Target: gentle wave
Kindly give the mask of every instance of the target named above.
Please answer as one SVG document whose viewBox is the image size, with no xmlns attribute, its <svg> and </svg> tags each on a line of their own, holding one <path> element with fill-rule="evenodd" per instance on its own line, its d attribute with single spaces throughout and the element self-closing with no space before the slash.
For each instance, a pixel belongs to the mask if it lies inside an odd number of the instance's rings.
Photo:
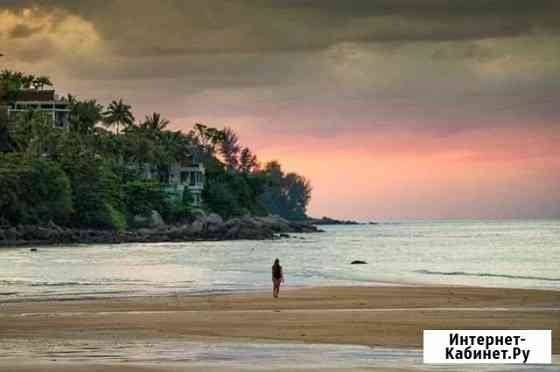
<svg viewBox="0 0 560 372">
<path fill-rule="evenodd" d="M 537 277 L 535 276 L 520 276 L 504 274 L 486 273 L 472 273 L 459 271 L 455 272 L 444 272 L 425 270 L 417 270 L 414 272 L 418 273 L 430 275 L 436 275 L 459 276 L 464 276 L 487 277 L 493 277 L 513 279 L 536 280 L 547 281 L 560 282 L 560 278 Z"/>
<path fill-rule="evenodd" d="M 99 281 L 37 281 L 18 279 L 11 280 L 0 280 L 0 285 L 12 286 L 14 285 L 34 287 L 55 287 L 78 286 L 92 286 L 115 285 L 144 285 L 148 281 L 133 280 L 111 279 Z"/>
</svg>

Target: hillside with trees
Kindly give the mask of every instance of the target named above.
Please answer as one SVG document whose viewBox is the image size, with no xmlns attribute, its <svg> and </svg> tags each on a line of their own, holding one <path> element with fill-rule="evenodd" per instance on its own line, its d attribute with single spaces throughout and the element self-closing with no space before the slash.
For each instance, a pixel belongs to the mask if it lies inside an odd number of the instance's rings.
<svg viewBox="0 0 560 372">
<path fill-rule="evenodd" d="M 157 211 L 169 225 L 193 220 L 200 213 L 216 213 L 226 219 L 248 215 L 257 216 L 277 215 L 292 220 L 306 219 L 306 209 L 311 196 L 311 185 L 306 178 L 295 173 L 286 173 L 276 160 L 262 165 L 250 148 L 241 144 L 237 135 L 231 128 L 218 129 L 197 123 L 187 132 L 169 130 L 170 122 L 157 112 L 140 119 L 135 117 L 131 106 L 119 99 L 105 107 L 94 99 L 82 99 L 69 95 L 63 98 L 69 105 L 68 129 L 55 128 L 50 117 L 37 109 L 8 115 L 7 106 L 23 92 L 53 86 L 49 79 L 11 71 L 3 71 L 0 75 L 0 225 L 5 226 L 53 224 L 64 226 L 121 231 L 134 227 L 134 217 Z M 147 164 L 163 173 L 171 164 L 193 158 L 194 155 L 206 168 L 201 206 L 195 207 L 187 188 L 181 198 L 172 198 L 166 193 L 164 185 L 154 180 L 147 180 L 141 175 Z"/>
</svg>

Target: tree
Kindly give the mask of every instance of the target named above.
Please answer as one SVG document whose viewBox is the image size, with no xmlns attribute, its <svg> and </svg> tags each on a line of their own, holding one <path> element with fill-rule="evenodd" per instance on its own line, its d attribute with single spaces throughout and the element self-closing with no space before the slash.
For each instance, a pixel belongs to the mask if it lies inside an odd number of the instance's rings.
<svg viewBox="0 0 560 372">
<path fill-rule="evenodd" d="M 131 111 L 131 106 L 126 104 L 120 99 L 117 101 L 112 101 L 107 110 L 104 114 L 104 121 L 105 125 L 109 128 L 116 127 L 117 134 L 120 133 L 120 126 L 128 127 L 134 125 L 134 117 Z"/>
<path fill-rule="evenodd" d="M 74 225 L 100 229 L 109 229 L 121 231 L 127 226 L 123 211 L 124 209 L 122 187 L 120 181 L 105 160 L 89 152 L 76 154 L 75 152 L 64 160 L 63 167 L 71 182 L 74 211 L 72 221 Z"/>
<path fill-rule="evenodd" d="M 141 129 L 149 130 L 157 133 L 163 131 L 169 125 L 169 121 L 161 116 L 159 113 L 154 112 L 150 116 L 146 116 L 144 120 L 140 125 Z"/>
<path fill-rule="evenodd" d="M 233 172 L 238 168 L 239 164 L 239 156 L 240 148 L 237 134 L 231 129 L 231 128 L 227 127 L 222 131 L 223 135 L 219 144 L 219 151 L 222 156 L 227 168 L 229 172 Z"/>
<path fill-rule="evenodd" d="M 70 112 L 69 115 L 70 130 L 84 135 L 93 133 L 97 123 L 100 123 L 103 119 L 103 106 L 94 99 L 81 101 L 70 95 L 68 98 Z"/>
<path fill-rule="evenodd" d="M 284 183 L 283 187 L 285 190 L 284 194 L 285 200 L 285 218 L 293 220 L 303 220 L 307 218 L 306 212 L 307 206 L 311 198 L 312 187 L 310 183 L 306 178 L 295 173 L 288 173 L 284 179 Z"/>
<path fill-rule="evenodd" d="M 196 123 L 193 129 L 189 134 L 201 148 L 205 152 L 213 156 L 216 152 L 216 147 L 219 143 L 223 141 L 224 137 L 224 132 L 217 129 L 209 127 L 203 124 Z"/>
<path fill-rule="evenodd" d="M 126 217 L 158 210 L 170 224 L 191 219 L 193 198 L 187 187 L 181 196 L 167 194 L 157 182 L 143 180 L 146 167 L 156 168 L 163 176 L 175 162 L 185 165 L 202 162 L 206 170 L 205 187 L 202 192 L 203 207 L 227 218 L 248 214 L 257 215 L 277 214 L 290 219 L 304 219 L 312 188 L 308 180 L 295 173 L 285 174 L 279 162 L 269 162 L 261 171 L 255 154 L 247 147 L 242 146 L 236 133 L 230 128 L 218 129 L 197 123 L 188 134 L 168 130 L 169 122 L 155 111 L 136 126 L 130 107 L 121 100 L 114 101 L 105 109 L 94 99 L 82 100 L 70 95 L 66 99 L 70 109 L 69 117 L 70 131 L 54 129 L 50 115 L 32 110 L 9 116 L 0 114 L 0 153 L 7 152 L 15 157 L 0 158 L 0 218 L 12 223 L 41 223 L 53 219 L 69 225 L 92 228 L 123 230 L 126 225 Z M 11 104 L 21 90 L 40 89 L 51 84 L 48 78 L 4 70 L 0 75 L 0 106 Z M 101 128 L 97 123 L 103 123 L 112 130 Z"/>
<path fill-rule="evenodd" d="M 254 155 L 248 147 L 244 147 L 241 152 L 239 158 L 239 171 L 246 173 L 250 173 L 258 169 L 258 163 L 256 155 Z"/>
<path fill-rule="evenodd" d="M 280 164 L 276 160 L 266 164 L 264 170 L 261 172 L 264 176 L 266 180 L 265 190 L 261 197 L 264 204 L 269 212 L 291 220 L 301 220 L 306 218 L 306 209 L 311 197 L 312 188 L 310 182 L 302 176 L 295 173 L 284 174 Z"/>
<path fill-rule="evenodd" d="M 216 178 L 212 178 L 207 181 L 203 190 L 203 199 L 208 208 L 212 211 L 227 219 L 232 217 L 244 215 L 246 211 L 242 209 L 242 207 L 237 199 L 235 192 L 224 179 Z"/>
<path fill-rule="evenodd" d="M 53 127 L 51 116 L 41 111 L 27 111 L 21 112 L 14 116 L 8 124 L 8 131 L 10 139 L 16 151 L 20 152 L 24 152 L 31 156 L 38 157 L 47 157 L 52 156 L 55 151 L 58 142 L 63 135 L 64 137 L 64 132 Z"/>
<path fill-rule="evenodd" d="M 159 183 L 155 181 L 150 181 L 137 180 L 126 183 L 124 186 L 124 204 L 127 214 L 131 217 L 138 215 L 148 216 L 153 209 L 161 213 L 163 212 L 166 206 L 166 197 Z"/>
<path fill-rule="evenodd" d="M 3 153 L 13 151 L 14 147 L 15 147 L 9 133 L 8 119 L 7 108 L 3 107 L 0 101 L 0 153 Z M 2 92 L 0 90 L 0 97 L 2 96 Z"/>
<path fill-rule="evenodd" d="M 14 225 L 19 224 L 45 224 L 52 220 L 59 224 L 64 224 L 69 221 L 72 211 L 71 189 L 69 180 L 59 165 L 52 161 L 28 157 L 23 154 L 11 153 L 0 155 L 0 207 L 0 219 Z"/>
</svg>

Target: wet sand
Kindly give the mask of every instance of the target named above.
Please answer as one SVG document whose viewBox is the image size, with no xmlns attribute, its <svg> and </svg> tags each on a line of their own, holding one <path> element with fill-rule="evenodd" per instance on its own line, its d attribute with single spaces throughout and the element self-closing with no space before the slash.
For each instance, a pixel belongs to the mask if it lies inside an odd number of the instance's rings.
<svg viewBox="0 0 560 372">
<path fill-rule="evenodd" d="M 192 367 L 181 365 L 147 366 L 143 365 L 90 365 L 84 366 L 83 364 L 71 363 L 33 363 L 21 365 L 10 363 L 9 364 L 0 362 L 0 370 L 8 372 L 92 372 L 222 372 L 226 371 L 235 372 L 246 372 L 247 368 L 199 366 Z M 343 368 L 329 369 L 321 368 L 316 371 L 335 372 L 403 372 L 407 370 L 395 368 Z M 267 371 L 280 372 L 301 372 L 310 371 L 309 367 L 300 369 L 296 368 L 274 368 Z"/>
<path fill-rule="evenodd" d="M 113 340 L 148 340 L 156 344 L 160 340 L 229 340 L 259 342 L 289 342 L 349 344 L 398 348 L 421 348 L 422 329 L 552 329 L 554 354 L 560 354 L 560 291 L 454 287 L 323 287 L 282 290 L 280 299 L 273 299 L 269 293 L 257 293 L 226 295 L 147 297 L 50 302 L 0 303 L 0 340 L 43 340 L 47 342 L 65 342 L 69 344 L 78 339 Z M 87 368 L 88 371 L 197 371 L 199 367 L 184 365 L 139 366 L 122 364 L 102 369 Z M 22 371 L 51 370 L 52 364 L 30 365 L 31 360 L 13 361 L 0 359 L 0 371 Z M 55 363 L 56 371 L 81 371 L 72 365 Z"/>
</svg>

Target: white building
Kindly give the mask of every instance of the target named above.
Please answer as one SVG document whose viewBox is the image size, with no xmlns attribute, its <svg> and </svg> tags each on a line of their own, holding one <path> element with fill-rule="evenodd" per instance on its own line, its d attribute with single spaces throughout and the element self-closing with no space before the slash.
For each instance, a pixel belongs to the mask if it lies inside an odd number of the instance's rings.
<svg viewBox="0 0 560 372">
<path fill-rule="evenodd" d="M 69 110 L 68 103 L 56 98 L 54 90 L 23 90 L 18 93 L 16 101 L 9 104 L 8 107 L 8 115 L 12 115 L 19 112 L 34 110 L 45 112 L 50 115 L 54 126 L 58 128 L 68 128 L 68 118 Z"/>
<path fill-rule="evenodd" d="M 193 198 L 193 205 L 200 206 L 202 202 L 201 194 L 204 187 L 204 183 L 205 169 L 202 163 L 194 160 L 195 156 L 191 156 L 187 161 L 180 163 L 178 162 L 171 165 L 165 170 L 150 167 L 146 167 L 144 174 L 144 179 L 157 180 L 165 187 L 165 190 L 175 197 L 180 198 L 183 196 L 185 188 L 188 188 Z"/>
</svg>

